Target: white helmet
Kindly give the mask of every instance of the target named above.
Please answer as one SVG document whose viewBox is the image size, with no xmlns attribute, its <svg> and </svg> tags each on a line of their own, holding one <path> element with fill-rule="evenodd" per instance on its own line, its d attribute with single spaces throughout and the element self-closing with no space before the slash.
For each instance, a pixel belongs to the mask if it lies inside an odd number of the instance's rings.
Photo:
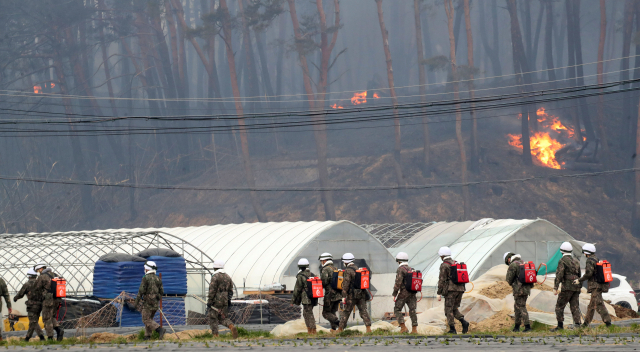
<svg viewBox="0 0 640 352">
<path fill-rule="evenodd" d="M 36 270 L 36 271 L 42 268 L 46 268 L 47 266 L 47 264 L 43 262 L 41 262 L 39 263 L 34 266 L 34 270 Z"/>
<path fill-rule="evenodd" d="M 590 243 L 586 243 L 582 248 L 582 251 L 585 253 L 590 254 L 594 254 L 596 251 L 596 246 Z"/>
<path fill-rule="evenodd" d="M 345 253 L 342 257 L 342 261 L 345 263 L 349 263 L 353 262 L 355 258 L 353 254 L 351 253 Z"/>
<path fill-rule="evenodd" d="M 309 266 L 309 261 L 305 258 L 301 258 L 298 262 L 298 266 Z"/>
<path fill-rule="evenodd" d="M 324 252 L 326 253 L 322 253 L 319 257 L 319 260 L 332 260 L 332 255 L 330 253 Z"/>
<path fill-rule="evenodd" d="M 438 251 L 438 255 L 441 257 L 446 256 L 451 256 L 451 251 L 449 247 L 443 246 L 445 247 L 441 247 Z"/>
<path fill-rule="evenodd" d="M 157 270 L 157 266 L 155 262 L 151 261 L 147 261 L 146 263 L 145 261 L 144 268 L 146 270 Z"/>
<path fill-rule="evenodd" d="M 31 268 L 27 271 L 27 275 L 30 276 L 36 276 L 38 275 L 36 271 L 32 268 Z"/>
<path fill-rule="evenodd" d="M 404 252 L 399 252 L 396 256 L 396 261 L 409 261 L 408 254 Z"/>
<path fill-rule="evenodd" d="M 561 246 L 560 247 L 560 251 L 568 253 L 573 251 L 573 247 L 572 247 L 571 243 L 567 242 L 563 242 Z"/>
<path fill-rule="evenodd" d="M 226 263 L 222 260 L 214 260 L 213 267 L 215 269 L 223 269 L 225 264 Z"/>
</svg>

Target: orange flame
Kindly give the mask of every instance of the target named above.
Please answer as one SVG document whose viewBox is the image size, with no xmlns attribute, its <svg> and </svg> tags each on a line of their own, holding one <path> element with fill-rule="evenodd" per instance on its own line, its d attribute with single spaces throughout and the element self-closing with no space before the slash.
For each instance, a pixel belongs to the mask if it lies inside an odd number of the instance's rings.
<svg viewBox="0 0 640 352">
<path fill-rule="evenodd" d="M 43 91 L 42 90 L 41 86 L 37 85 L 36 85 L 34 86 L 33 87 L 34 92 L 35 94 L 39 94 Z"/>
<path fill-rule="evenodd" d="M 546 113 L 545 108 L 541 107 L 536 113 L 540 128 L 549 131 L 539 131 L 530 136 L 530 142 L 531 152 L 534 157 L 535 162 L 543 166 L 555 169 L 561 169 L 564 164 L 556 159 L 556 152 L 561 149 L 566 145 L 557 140 L 558 137 L 564 136 L 570 138 L 574 137 L 575 131 L 573 128 L 564 125 L 557 116 L 550 115 Z M 522 139 L 521 135 L 516 135 L 508 134 L 508 144 L 523 150 Z"/>
<path fill-rule="evenodd" d="M 376 94 L 374 91 L 373 98 L 375 99 L 379 99 L 380 98 L 377 92 Z"/>
<path fill-rule="evenodd" d="M 340 106 L 336 103 L 337 104 L 333 104 L 331 107 L 331 108 L 336 109 L 345 109 L 341 106 Z"/>
<path fill-rule="evenodd" d="M 354 105 L 359 105 L 367 102 L 367 98 L 366 100 L 367 95 L 367 91 L 362 91 L 364 92 L 356 92 L 352 98 L 351 99 L 351 103 Z"/>
</svg>

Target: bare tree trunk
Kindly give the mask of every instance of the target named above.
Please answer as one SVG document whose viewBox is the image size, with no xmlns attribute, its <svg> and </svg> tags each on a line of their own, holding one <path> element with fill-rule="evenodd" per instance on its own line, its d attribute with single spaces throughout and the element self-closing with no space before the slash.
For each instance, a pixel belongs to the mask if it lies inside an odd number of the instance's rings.
<svg viewBox="0 0 640 352">
<path fill-rule="evenodd" d="M 553 47 L 552 43 L 553 35 L 553 1 L 549 0 L 545 0 L 543 3 L 546 8 L 546 18 L 545 41 L 545 57 L 546 65 L 547 69 L 548 79 L 551 83 L 552 88 L 556 88 L 556 75 L 554 67 L 553 58 Z"/>
<path fill-rule="evenodd" d="M 314 126 L 314 133 L 318 162 L 319 180 L 322 188 L 325 189 L 329 187 L 329 177 L 327 157 L 327 136 L 324 115 L 320 113 L 323 109 L 328 81 L 329 60 L 339 32 L 335 31 L 330 45 L 327 36 L 326 19 L 323 8 L 322 0 L 317 0 L 317 6 L 320 19 L 321 31 L 321 61 L 320 78 L 318 86 L 318 95 L 317 100 L 313 91 L 311 77 L 306 57 L 301 48 L 297 48 L 303 72 L 303 83 L 306 92 L 310 110 L 316 112 L 313 114 Z M 321 198 L 324 205 L 326 220 L 336 220 L 333 192 L 324 189 L 321 193 Z M 288 0 L 289 7 L 295 36 L 297 44 L 303 39 L 297 15 L 295 0 Z M 337 0 L 334 0 L 336 9 L 336 20 L 339 25 L 339 5 Z"/>
<path fill-rule="evenodd" d="M 606 7 L 605 0 L 600 0 L 600 34 L 598 50 L 597 79 L 600 86 L 604 83 L 603 74 L 603 69 L 604 51 L 606 35 L 606 27 L 607 23 L 606 16 Z M 598 125 L 600 141 L 604 151 L 608 153 L 609 149 L 606 133 L 604 126 L 605 125 L 604 112 L 604 102 L 603 95 L 598 95 Z"/>
<path fill-rule="evenodd" d="M 456 105 L 456 135 L 461 157 L 461 165 L 462 181 L 463 185 L 462 189 L 463 203 L 463 220 L 469 220 L 471 215 L 470 197 L 468 185 L 466 185 L 468 181 L 467 176 L 467 170 L 466 151 L 463 140 L 461 127 L 462 123 L 460 105 L 458 102 Z M 459 93 L 457 68 L 455 46 L 455 39 L 453 30 L 454 8 L 451 0 L 444 0 L 446 14 L 447 18 L 450 47 L 450 57 L 453 81 L 454 100 L 458 101 L 460 98 Z"/>
<path fill-rule="evenodd" d="M 228 63 L 234 97 L 236 111 L 240 132 L 241 146 L 244 164 L 246 181 L 250 189 L 255 188 L 255 181 L 252 167 L 248 141 L 244 118 L 243 108 L 237 79 L 234 54 L 232 44 L 232 38 L 231 21 L 226 0 L 220 0 L 219 3 L 223 18 L 222 23 Z M 253 207 L 259 222 L 267 222 L 267 217 L 262 207 L 257 193 L 253 189 L 250 194 Z"/>
<path fill-rule="evenodd" d="M 498 17 L 497 6 L 498 8 L 497 0 L 492 0 L 492 14 L 493 24 L 492 28 L 493 32 L 493 40 L 494 42 L 493 49 L 496 53 L 498 66 L 498 72 L 497 76 L 502 76 L 502 70 L 501 66 L 499 52 L 500 54 L 500 46 L 498 22 Z M 496 79 L 496 81 L 501 81 L 501 77 Z"/>
<path fill-rule="evenodd" d="M 245 80 L 245 92 L 248 92 L 249 97 L 253 97 L 252 102 L 248 103 L 249 112 L 256 112 L 256 103 L 254 102 L 260 95 L 259 88 L 259 84 L 254 56 L 250 30 L 249 28 L 248 21 L 245 15 L 244 10 L 243 0 L 237 0 L 238 7 L 242 19 L 243 51 L 246 69 Z"/>
<path fill-rule="evenodd" d="M 640 238 L 640 157 L 635 157 L 634 161 L 635 175 L 635 180 L 634 187 L 635 185 L 634 196 L 634 207 L 632 219 L 632 233 L 635 238 Z M 640 120 L 637 124 L 635 137 L 636 137 L 635 144 L 636 142 L 635 153 L 636 156 L 640 155 Z M 638 107 L 638 118 L 640 118 L 640 104 Z"/>
<path fill-rule="evenodd" d="M 508 9 L 510 16 L 511 37 L 514 65 L 514 69 L 521 93 L 526 89 L 530 89 L 531 81 L 529 77 L 529 70 L 524 50 L 517 12 L 517 8 L 515 0 L 506 0 Z M 532 161 L 530 141 L 529 130 L 529 122 L 530 116 L 528 107 L 523 104 L 522 109 L 521 127 L 523 151 L 523 161 L 525 165 L 532 165 Z M 523 89 L 523 79 L 527 85 Z M 534 109 L 534 120 L 536 115 Z"/>
<path fill-rule="evenodd" d="M 118 114 L 115 102 L 113 89 L 109 66 L 108 59 L 108 55 L 105 37 L 104 33 L 104 29 L 100 29 L 101 49 L 106 82 L 109 96 L 110 98 L 110 105 L 114 116 L 117 116 Z M 104 11 L 106 11 L 106 7 L 104 5 L 104 0 L 97 0 L 98 7 L 100 11 L 100 18 L 105 24 L 104 15 Z"/>
<path fill-rule="evenodd" d="M 502 75 L 500 62 L 499 59 L 499 53 L 491 47 L 488 36 L 488 32 L 486 28 L 486 24 L 487 18 L 485 14 L 485 6 L 489 2 L 485 1 L 478 4 L 480 10 L 480 14 L 479 18 L 480 24 L 480 35 L 483 46 L 486 56 L 490 59 L 492 67 L 492 74 L 496 77 L 495 81 L 501 80 L 501 77 L 497 77 Z"/>
<path fill-rule="evenodd" d="M 186 30 L 184 25 L 179 32 L 178 37 L 177 46 L 178 44 L 178 59 L 177 63 L 178 67 L 178 72 L 181 83 L 183 93 L 183 97 L 189 97 L 189 82 L 187 70 L 186 55 L 185 41 L 186 35 Z M 177 18 L 184 20 L 184 10 L 180 1 L 181 0 L 173 0 L 173 5 L 175 8 L 175 13 Z"/>
<path fill-rule="evenodd" d="M 404 185 L 403 175 L 401 165 L 401 138 L 400 121 L 397 108 L 397 98 L 395 90 L 391 52 L 390 54 L 388 32 L 385 26 L 382 8 L 382 0 L 376 0 L 379 22 L 382 35 L 382 39 L 386 60 L 388 82 L 393 106 L 394 104 L 394 125 L 395 131 L 394 162 L 398 186 L 400 187 L 398 194 L 401 195 L 404 193 L 402 189 Z M 453 49 L 455 52 L 455 44 Z"/>
<path fill-rule="evenodd" d="M 427 99 L 426 96 L 426 87 L 427 81 L 424 62 L 424 54 L 421 19 L 420 0 L 414 0 L 414 15 L 417 47 L 419 75 L 419 90 L 421 98 L 422 107 L 423 147 L 423 159 L 422 172 L 424 177 L 429 177 L 431 173 L 430 166 L 430 141 L 428 119 L 426 108 Z"/>
<path fill-rule="evenodd" d="M 176 81 L 176 87 L 179 98 L 184 98 L 183 91 L 182 87 L 184 82 L 181 75 L 179 71 L 179 61 L 180 63 L 178 48 L 178 39 L 176 25 L 174 18 L 175 11 L 171 4 L 171 0 L 164 0 L 165 13 L 165 17 L 170 35 L 171 46 L 172 62 L 172 69 L 174 77 Z"/>
<path fill-rule="evenodd" d="M 532 62 L 537 63 L 537 56 L 538 52 L 540 35 L 542 24 L 542 20 L 544 13 L 544 7 L 542 3 L 541 2 L 537 21 L 536 24 L 536 28 L 534 37 L 532 45 L 532 50 L 531 55 L 530 57 Z M 535 65 L 531 65 L 531 69 L 535 71 Z"/>
<path fill-rule="evenodd" d="M 524 35 L 525 55 L 530 61 L 530 67 L 533 71 L 536 63 L 533 62 L 532 53 L 533 46 L 532 37 L 532 31 L 531 12 L 530 5 L 531 1 L 522 1 L 522 8 L 523 24 L 522 24 Z"/>
<path fill-rule="evenodd" d="M 634 13 L 633 9 L 635 4 L 633 0 L 626 0 L 624 10 L 623 35 L 623 42 L 620 73 L 620 80 L 623 81 L 629 80 L 629 60 Z M 628 146 L 632 144 L 630 140 L 631 133 L 628 130 L 629 122 L 631 118 L 631 106 L 632 98 L 630 92 L 623 92 L 623 119 L 628 122 L 623 124 L 623 129 L 622 134 L 625 138 L 621 138 L 621 149 L 625 150 Z M 627 89 L 631 86 L 627 84 L 620 87 L 622 89 Z"/>
<path fill-rule="evenodd" d="M 470 72 L 470 76 L 468 79 L 468 87 L 471 100 L 475 100 L 474 76 L 473 72 L 474 66 L 473 37 L 472 32 L 469 0 L 464 0 L 464 11 L 466 31 L 467 41 L 468 63 Z M 478 147 L 477 124 L 477 120 L 475 112 L 475 103 L 471 103 L 471 109 L 470 113 L 472 121 L 471 146 L 471 158 L 470 167 L 472 172 L 477 173 L 479 172 L 479 154 Z"/>
<path fill-rule="evenodd" d="M 574 27 L 573 33 L 574 37 L 572 41 L 575 43 L 574 48 L 574 52 L 576 57 L 577 81 L 578 86 L 584 86 L 584 74 L 582 53 L 580 25 L 580 0 L 570 0 L 574 3 L 572 7 L 573 13 L 573 19 L 572 23 Z M 581 118 L 584 124 L 587 138 L 588 141 L 595 143 L 595 132 L 591 121 L 589 109 L 587 103 L 586 98 L 580 98 L 579 100 L 581 112 Z"/>
</svg>

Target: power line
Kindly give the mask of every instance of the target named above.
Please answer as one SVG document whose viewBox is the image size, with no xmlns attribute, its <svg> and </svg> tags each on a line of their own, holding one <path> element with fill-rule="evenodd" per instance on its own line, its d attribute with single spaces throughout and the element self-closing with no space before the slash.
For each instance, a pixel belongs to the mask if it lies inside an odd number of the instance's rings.
<svg viewBox="0 0 640 352">
<path fill-rule="evenodd" d="M 415 190 L 443 188 L 455 188 L 488 184 L 506 184 L 520 182 L 525 182 L 548 179 L 581 178 L 621 174 L 640 171 L 640 168 L 630 168 L 628 169 L 622 169 L 593 172 L 570 174 L 542 175 L 513 179 L 474 181 L 463 183 L 449 183 L 397 186 L 399 185 L 377 186 L 324 187 L 276 187 L 272 188 L 254 187 L 215 187 L 187 186 L 144 184 L 110 183 L 102 183 L 94 181 L 68 180 L 56 180 L 36 178 L 12 176 L 0 175 L 0 180 L 5 180 L 51 184 L 56 184 L 81 186 L 108 187 L 165 190 L 202 191 L 207 191 L 226 192 L 230 191 L 253 192 L 309 192 L 332 191 L 379 191 L 403 189 Z"/>
</svg>

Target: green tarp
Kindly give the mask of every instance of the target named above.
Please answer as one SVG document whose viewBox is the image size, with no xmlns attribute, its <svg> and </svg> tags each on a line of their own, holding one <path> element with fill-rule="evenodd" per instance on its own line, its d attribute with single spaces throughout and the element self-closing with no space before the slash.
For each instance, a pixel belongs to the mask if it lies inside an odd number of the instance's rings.
<svg viewBox="0 0 640 352">
<path fill-rule="evenodd" d="M 538 275 L 544 275 L 547 273 L 547 269 L 549 273 L 555 272 L 557 268 L 559 260 L 562 258 L 562 254 L 559 249 L 555 252 L 555 254 L 549 258 L 546 264 L 547 264 L 547 268 L 545 270 L 545 266 L 541 267 L 539 273 L 538 271 Z"/>
</svg>

